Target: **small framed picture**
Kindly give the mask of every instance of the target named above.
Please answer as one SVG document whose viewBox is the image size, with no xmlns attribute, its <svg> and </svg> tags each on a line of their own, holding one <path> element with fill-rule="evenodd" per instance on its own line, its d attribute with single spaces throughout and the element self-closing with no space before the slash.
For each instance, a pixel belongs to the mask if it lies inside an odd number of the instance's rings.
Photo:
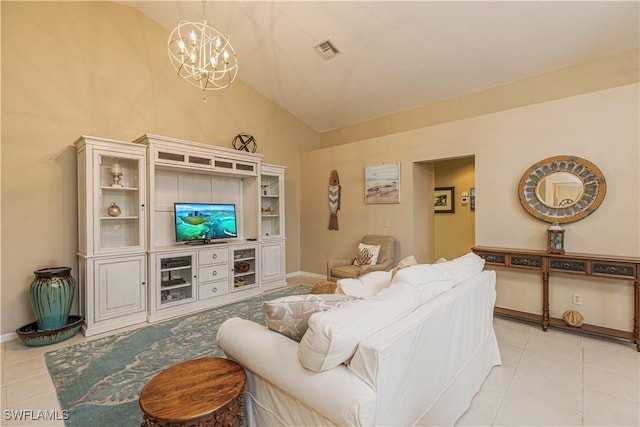
<svg viewBox="0 0 640 427">
<path fill-rule="evenodd" d="M 455 191 L 454 187 L 439 187 L 435 188 L 434 199 L 434 203 L 435 213 L 455 213 Z"/>
</svg>

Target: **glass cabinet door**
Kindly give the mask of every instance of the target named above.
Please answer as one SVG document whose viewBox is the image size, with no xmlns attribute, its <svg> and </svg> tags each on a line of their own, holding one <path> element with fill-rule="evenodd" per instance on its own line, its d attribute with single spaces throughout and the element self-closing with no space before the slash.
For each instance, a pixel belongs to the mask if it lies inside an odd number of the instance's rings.
<svg viewBox="0 0 640 427">
<path fill-rule="evenodd" d="M 121 252 L 125 250 L 140 250 L 144 249 L 145 216 L 144 211 L 144 157 L 105 151 L 95 151 L 94 174 L 96 186 L 94 193 L 95 197 L 94 203 L 95 215 L 94 244 L 96 253 Z"/>
<path fill-rule="evenodd" d="M 273 166 L 264 166 L 260 178 L 260 198 L 261 210 L 260 214 L 261 222 L 261 237 L 264 239 L 284 237 L 284 169 Z"/>
</svg>

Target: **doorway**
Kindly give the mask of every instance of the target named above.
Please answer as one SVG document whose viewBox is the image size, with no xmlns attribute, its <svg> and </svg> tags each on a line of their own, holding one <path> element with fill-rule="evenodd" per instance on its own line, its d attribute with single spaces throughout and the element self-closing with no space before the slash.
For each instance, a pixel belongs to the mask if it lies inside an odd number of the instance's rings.
<svg viewBox="0 0 640 427">
<path fill-rule="evenodd" d="M 468 156 L 459 158 L 413 162 L 413 200 L 414 206 L 413 219 L 414 253 L 420 262 L 432 263 L 442 257 L 450 259 L 466 254 L 475 244 L 475 211 L 472 207 L 472 189 L 475 189 L 475 156 Z M 434 189 L 441 187 L 454 187 L 454 193 L 453 201 L 454 213 L 434 213 L 435 198 Z M 468 193 L 466 203 L 462 198 L 463 193 Z"/>
</svg>

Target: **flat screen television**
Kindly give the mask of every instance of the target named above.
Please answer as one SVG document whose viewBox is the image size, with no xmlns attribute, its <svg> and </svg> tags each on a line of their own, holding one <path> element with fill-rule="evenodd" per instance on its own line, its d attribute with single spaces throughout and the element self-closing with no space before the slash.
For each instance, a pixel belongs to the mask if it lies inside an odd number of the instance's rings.
<svg viewBox="0 0 640 427">
<path fill-rule="evenodd" d="M 236 212 L 234 204 L 212 203 L 188 203 L 176 202 L 174 205 L 175 229 L 176 241 L 196 244 L 221 242 L 224 239 L 237 238 L 237 231 Z"/>
</svg>

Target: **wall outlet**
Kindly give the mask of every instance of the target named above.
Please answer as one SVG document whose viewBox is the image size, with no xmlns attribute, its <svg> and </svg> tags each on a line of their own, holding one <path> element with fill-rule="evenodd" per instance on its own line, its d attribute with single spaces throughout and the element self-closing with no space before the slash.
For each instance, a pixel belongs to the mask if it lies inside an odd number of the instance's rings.
<svg viewBox="0 0 640 427">
<path fill-rule="evenodd" d="M 575 305 L 581 305 L 582 303 L 581 295 L 579 294 L 573 293 L 572 296 L 572 303 Z"/>
<path fill-rule="evenodd" d="M 385 219 L 384 219 L 383 223 L 383 227 L 385 228 L 389 228 L 390 224 L 390 220 L 387 218 Z"/>
</svg>

